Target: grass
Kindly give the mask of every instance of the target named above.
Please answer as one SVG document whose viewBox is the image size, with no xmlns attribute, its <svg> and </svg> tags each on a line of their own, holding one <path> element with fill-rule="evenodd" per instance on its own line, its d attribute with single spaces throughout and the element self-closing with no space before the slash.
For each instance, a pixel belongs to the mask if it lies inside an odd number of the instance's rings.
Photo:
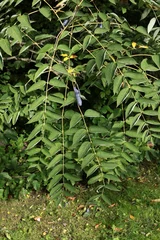
<svg viewBox="0 0 160 240">
<path fill-rule="evenodd" d="M 86 199 L 91 192 L 87 192 L 90 191 L 83 188 L 82 187 L 80 196 L 78 196 L 66 199 L 64 206 L 56 207 L 53 201 L 44 193 L 33 193 L 19 200 L 11 199 L 7 201 L 0 201 L 0 240 L 10 239 L 11 240 L 131 240 L 144 240 L 142 239 L 156 240 L 160 238 L 160 189 L 159 185 L 160 179 L 160 167 L 153 164 L 141 169 L 141 174 L 135 179 L 128 179 L 123 183 L 124 187 L 122 191 L 117 193 L 112 193 L 112 205 L 108 206 L 104 209 L 96 208 L 85 205 Z"/>
</svg>

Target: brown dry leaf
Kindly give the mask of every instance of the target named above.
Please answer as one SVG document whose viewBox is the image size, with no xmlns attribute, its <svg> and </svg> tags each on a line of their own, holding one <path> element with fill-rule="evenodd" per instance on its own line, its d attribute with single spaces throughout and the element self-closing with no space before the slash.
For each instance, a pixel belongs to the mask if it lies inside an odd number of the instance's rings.
<svg viewBox="0 0 160 240">
<path fill-rule="evenodd" d="M 115 204 L 115 202 L 114 204 L 112 204 L 107 207 L 112 208 L 117 205 Z"/>
<path fill-rule="evenodd" d="M 100 222 L 99 224 L 97 224 L 95 225 L 95 229 L 98 229 L 101 224 Z"/>
<path fill-rule="evenodd" d="M 160 199 L 152 199 L 151 202 L 160 202 Z"/>
<path fill-rule="evenodd" d="M 34 220 L 40 222 L 41 220 L 41 216 L 36 216 L 38 217 L 34 217 Z"/>
<path fill-rule="evenodd" d="M 119 232 L 123 230 L 122 228 L 115 227 L 114 230 L 115 232 Z"/>
<path fill-rule="evenodd" d="M 76 198 L 77 197 L 67 197 L 67 200 L 74 201 Z"/>
<path fill-rule="evenodd" d="M 79 205 L 77 208 L 77 210 L 81 210 L 85 208 L 85 205 Z"/>
<path fill-rule="evenodd" d="M 131 218 L 129 219 L 135 220 L 135 217 L 132 215 L 128 216 Z"/>
</svg>

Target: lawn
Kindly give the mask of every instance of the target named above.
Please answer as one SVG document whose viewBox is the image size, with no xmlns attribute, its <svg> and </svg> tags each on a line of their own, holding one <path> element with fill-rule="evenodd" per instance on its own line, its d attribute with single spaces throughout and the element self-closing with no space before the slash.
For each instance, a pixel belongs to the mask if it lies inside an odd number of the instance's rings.
<svg viewBox="0 0 160 240">
<path fill-rule="evenodd" d="M 55 204 L 46 193 L 31 193 L 18 200 L 12 198 L 7 201 L 1 200 L 0 205 L 0 240 L 10 239 L 15 240 L 96 240 L 141 240 L 145 239 L 154 240 L 160 239 L 160 188 L 159 184 L 160 180 L 160 167 L 156 164 L 148 164 L 146 168 L 142 167 L 139 175 L 134 179 L 130 178 L 123 182 L 123 188 L 121 192 L 112 193 L 111 199 L 112 203 L 110 206 L 106 205 L 105 210 L 91 205 L 87 205 L 86 200 L 92 193 L 93 189 L 88 189 L 81 186 L 80 195 L 66 198 L 63 205 L 56 206 Z"/>
</svg>

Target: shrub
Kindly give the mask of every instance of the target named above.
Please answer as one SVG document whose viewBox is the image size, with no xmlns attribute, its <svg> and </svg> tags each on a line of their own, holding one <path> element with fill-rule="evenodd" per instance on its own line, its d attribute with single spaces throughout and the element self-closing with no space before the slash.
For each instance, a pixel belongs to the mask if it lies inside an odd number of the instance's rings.
<svg viewBox="0 0 160 240">
<path fill-rule="evenodd" d="M 33 182 L 36 190 L 45 185 L 53 198 L 58 200 L 69 194 L 76 194 L 78 190 L 77 185 L 85 176 L 88 185 L 96 185 L 95 194 L 92 198 L 92 202 L 101 200 L 108 203 L 107 193 L 111 190 L 118 191 L 122 178 L 131 174 L 136 166 L 145 158 L 149 160 L 158 156 L 158 151 L 154 146 L 159 144 L 160 109 L 159 104 L 159 65 L 160 61 L 159 48 L 159 23 L 157 17 L 159 13 L 159 4 L 154 1 L 130 1 L 129 5 L 123 5 L 122 1 L 111 0 L 100 5 L 98 1 L 94 2 L 73 0 L 58 2 L 34 0 L 24 8 L 24 0 L 10 2 L 2 1 L 1 8 L 8 9 L 6 14 L 1 14 L 1 25 L 2 29 L 0 42 L 1 52 L 1 66 L 2 71 L 1 82 L 1 131 L 7 128 L 17 128 L 18 135 L 24 126 L 27 133 L 27 147 L 26 151 L 28 167 L 26 173 L 32 170 L 33 174 L 28 176 L 28 182 Z M 139 22 L 132 21 L 128 16 L 129 11 L 135 12 L 135 8 L 143 12 Z"/>
</svg>

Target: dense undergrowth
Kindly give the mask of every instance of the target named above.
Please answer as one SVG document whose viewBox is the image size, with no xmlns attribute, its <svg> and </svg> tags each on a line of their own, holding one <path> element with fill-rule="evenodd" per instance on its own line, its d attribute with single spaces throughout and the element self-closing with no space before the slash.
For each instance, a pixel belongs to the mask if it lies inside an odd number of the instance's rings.
<svg viewBox="0 0 160 240">
<path fill-rule="evenodd" d="M 109 203 L 108 192 L 121 190 L 121 180 L 129 176 L 134 176 L 137 166 L 145 159 L 149 161 L 159 158 L 160 106 L 159 88 L 160 84 L 160 51 L 159 24 L 160 4 L 156 1 L 142 0 L 136 1 L 97 1 L 75 0 L 56 2 L 47 0 L 19 1 L 13 0 L 0 2 L 0 23 L 1 27 L 0 40 L 1 55 L 0 60 L 1 75 L 0 80 L 0 158 L 0 194 L 1 198 L 6 198 L 12 193 L 16 198 L 21 191 L 46 189 L 50 195 L 59 202 L 63 197 L 78 193 L 78 185 L 82 182 L 86 185 L 95 185 L 95 193 L 89 201 L 99 203 Z"/>
</svg>

